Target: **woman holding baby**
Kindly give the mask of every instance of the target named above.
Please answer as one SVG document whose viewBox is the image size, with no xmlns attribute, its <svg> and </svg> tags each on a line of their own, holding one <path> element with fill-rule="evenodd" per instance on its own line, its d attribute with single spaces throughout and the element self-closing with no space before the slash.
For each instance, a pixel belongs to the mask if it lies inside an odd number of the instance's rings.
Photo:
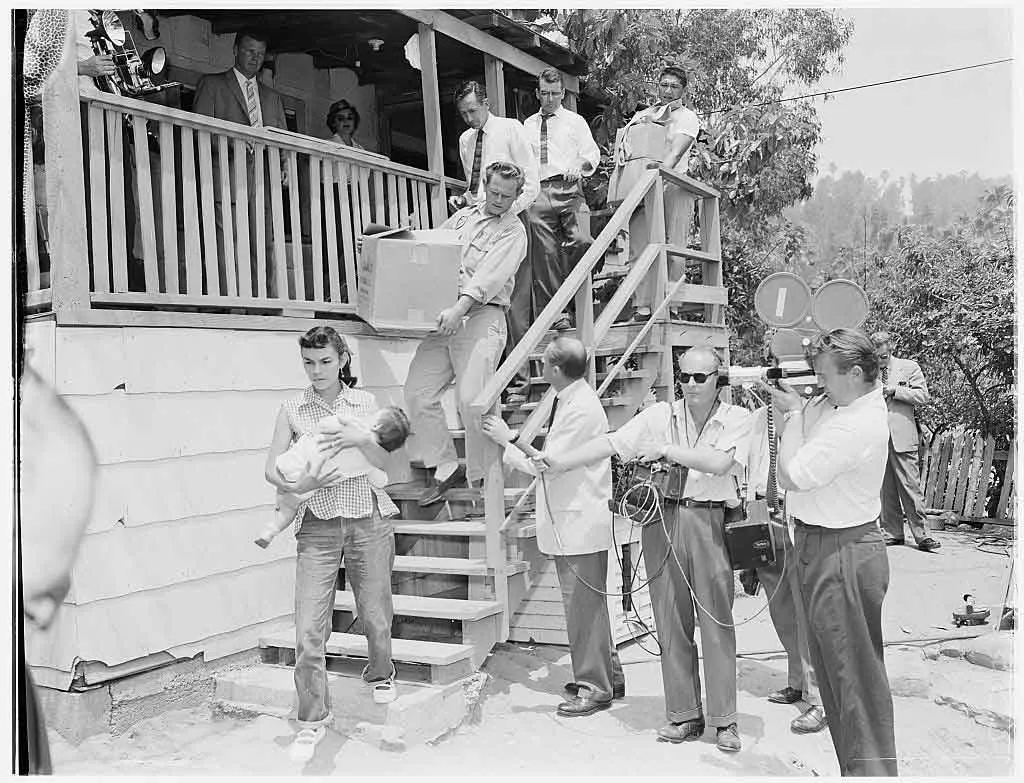
<svg viewBox="0 0 1024 783">
<path fill-rule="evenodd" d="M 299 339 L 302 360 L 310 385 L 295 398 L 285 402 L 279 413 L 265 471 L 266 480 L 278 489 L 280 508 L 293 508 L 297 551 L 295 594 L 296 654 L 294 677 L 298 698 L 298 721 L 301 728 L 290 751 L 295 760 L 308 760 L 333 719 L 327 679 L 325 649 L 330 633 L 337 577 L 344 552 L 346 574 L 367 639 L 369 661 L 362 674 L 378 704 L 395 700 L 394 669 L 391 657 L 391 627 L 393 615 L 391 578 L 395 549 L 393 529 L 388 518 L 399 512 L 376 477 L 384 465 L 387 452 L 401 444 L 388 427 L 390 409 L 381 412 L 372 393 L 355 389 L 350 370 L 352 355 L 342 337 L 331 326 L 314 327 Z M 304 447 L 304 468 L 287 474 L 279 468 Z M 337 459 L 348 451 L 348 460 Z"/>
</svg>

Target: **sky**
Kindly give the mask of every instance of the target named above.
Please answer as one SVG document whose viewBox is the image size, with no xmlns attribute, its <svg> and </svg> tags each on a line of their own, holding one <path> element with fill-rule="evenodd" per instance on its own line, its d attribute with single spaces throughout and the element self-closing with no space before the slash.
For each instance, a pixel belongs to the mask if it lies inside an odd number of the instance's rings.
<svg viewBox="0 0 1024 783">
<path fill-rule="evenodd" d="M 859 170 L 876 179 L 882 170 L 889 170 L 891 179 L 914 174 L 919 178 L 965 171 L 992 177 L 1012 174 L 1014 165 L 1012 150 L 1014 111 L 1012 90 L 1015 62 L 844 93 L 826 100 L 816 99 L 824 140 L 819 146 L 819 176 L 828 173 L 830 161 L 839 171 Z M 846 87 L 995 60 L 1013 56 L 1013 14 L 1009 8 L 846 8 L 839 9 L 840 14 L 854 22 L 854 31 L 846 50 L 841 73 L 827 78 L 812 92 Z"/>
</svg>

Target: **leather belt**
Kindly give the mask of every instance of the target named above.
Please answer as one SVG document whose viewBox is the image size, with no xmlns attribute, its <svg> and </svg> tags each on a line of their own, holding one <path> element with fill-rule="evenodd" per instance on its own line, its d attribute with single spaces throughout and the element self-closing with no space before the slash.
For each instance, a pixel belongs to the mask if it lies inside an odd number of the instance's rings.
<svg viewBox="0 0 1024 783">
<path fill-rule="evenodd" d="M 674 500 L 666 499 L 665 502 L 672 503 L 685 507 L 692 508 L 725 508 L 725 502 L 713 500 L 698 500 L 690 498 L 682 498 L 684 499 Z"/>
</svg>

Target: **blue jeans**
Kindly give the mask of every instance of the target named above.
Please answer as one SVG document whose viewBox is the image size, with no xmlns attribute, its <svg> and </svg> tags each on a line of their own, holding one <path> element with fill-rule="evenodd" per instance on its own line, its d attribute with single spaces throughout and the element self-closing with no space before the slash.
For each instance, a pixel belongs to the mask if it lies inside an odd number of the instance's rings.
<svg viewBox="0 0 1024 783">
<path fill-rule="evenodd" d="M 357 615 L 361 619 L 367 639 L 369 661 L 363 675 L 366 681 L 382 680 L 392 675 L 391 642 L 391 627 L 393 616 L 391 580 L 395 551 L 394 535 L 391 523 L 377 513 L 365 518 L 320 520 L 307 510 L 298 534 L 295 591 L 296 658 L 294 678 L 298 699 L 298 721 L 307 725 L 325 722 L 331 714 L 330 695 L 327 680 L 325 648 L 330 634 L 338 572 L 344 552 L 346 575 L 355 596 Z"/>
</svg>

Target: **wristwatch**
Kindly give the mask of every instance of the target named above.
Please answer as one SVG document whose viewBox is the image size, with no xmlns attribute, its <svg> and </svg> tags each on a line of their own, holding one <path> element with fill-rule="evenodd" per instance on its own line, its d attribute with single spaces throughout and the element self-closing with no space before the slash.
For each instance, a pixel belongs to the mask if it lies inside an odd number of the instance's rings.
<svg viewBox="0 0 1024 783">
<path fill-rule="evenodd" d="M 511 444 L 515 444 L 518 440 L 520 436 L 521 432 L 519 429 L 512 429 L 511 431 L 512 435 L 508 442 Z"/>
</svg>

